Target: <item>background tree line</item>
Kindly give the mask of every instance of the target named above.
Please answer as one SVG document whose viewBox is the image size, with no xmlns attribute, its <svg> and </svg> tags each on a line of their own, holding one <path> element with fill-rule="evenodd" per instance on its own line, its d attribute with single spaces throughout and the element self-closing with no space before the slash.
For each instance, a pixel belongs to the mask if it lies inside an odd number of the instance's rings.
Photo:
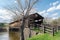
<svg viewBox="0 0 60 40">
<path fill-rule="evenodd" d="M 43 24 L 49 24 L 55 26 L 60 26 L 60 17 L 58 19 L 50 20 L 47 18 L 46 20 L 45 18 Z"/>
</svg>

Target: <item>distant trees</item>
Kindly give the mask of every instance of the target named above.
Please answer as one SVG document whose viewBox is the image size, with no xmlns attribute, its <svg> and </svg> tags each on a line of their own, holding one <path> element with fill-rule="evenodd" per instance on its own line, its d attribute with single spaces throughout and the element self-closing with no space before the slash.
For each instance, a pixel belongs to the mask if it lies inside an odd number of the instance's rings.
<svg viewBox="0 0 60 40">
<path fill-rule="evenodd" d="M 51 25 L 56 26 L 57 26 L 58 23 L 57 18 L 55 21 L 54 19 L 51 23 Z"/>
<path fill-rule="evenodd" d="M 59 26 L 60 24 L 60 16 L 57 20 L 58 24 Z"/>
<path fill-rule="evenodd" d="M 4 27 L 6 25 L 4 23 L 0 23 L 0 27 Z"/>
<path fill-rule="evenodd" d="M 58 19 L 51 20 L 53 19 L 50 20 L 49 18 L 44 19 L 43 24 L 49 24 L 55 26 L 60 26 L 60 16 Z"/>
<path fill-rule="evenodd" d="M 51 24 L 55 26 L 58 25 L 56 26 L 60 26 L 60 16 L 59 18 L 51 21 Z"/>
</svg>

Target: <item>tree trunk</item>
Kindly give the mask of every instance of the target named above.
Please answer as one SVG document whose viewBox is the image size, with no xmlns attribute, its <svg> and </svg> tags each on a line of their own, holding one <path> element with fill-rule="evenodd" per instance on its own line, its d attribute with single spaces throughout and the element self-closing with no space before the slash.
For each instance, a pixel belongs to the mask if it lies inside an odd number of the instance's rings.
<svg viewBox="0 0 60 40">
<path fill-rule="evenodd" d="M 21 40 L 24 40 L 24 28 L 25 20 L 24 17 L 22 21 L 24 22 L 22 22 L 21 31 Z"/>
<path fill-rule="evenodd" d="M 31 29 L 29 28 L 30 29 L 29 38 L 31 37 Z"/>
<path fill-rule="evenodd" d="M 31 32 L 30 23 L 29 19 L 30 21 L 30 17 L 26 18 L 28 19 L 28 23 L 29 31 L 29 39 L 31 36 Z"/>
</svg>

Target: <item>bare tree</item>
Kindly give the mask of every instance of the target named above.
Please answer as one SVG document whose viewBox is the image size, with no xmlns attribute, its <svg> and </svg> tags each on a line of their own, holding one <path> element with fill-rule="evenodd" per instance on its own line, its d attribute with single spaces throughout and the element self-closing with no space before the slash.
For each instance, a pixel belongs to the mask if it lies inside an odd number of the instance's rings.
<svg viewBox="0 0 60 40">
<path fill-rule="evenodd" d="M 24 31 L 23 33 L 24 29 L 25 21 L 26 19 L 24 18 L 30 19 L 28 18 L 30 11 L 33 7 L 39 0 L 17 0 L 15 1 L 17 6 L 11 7 L 6 8 L 12 12 L 12 13 L 16 14 L 17 18 L 18 18 L 18 19 L 16 20 L 21 20 L 19 18 L 18 17 L 21 17 L 17 15 L 19 14 L 17 13 L 21 13 L 19 15 L 23 15 L 22 16 L 22 20 L 21 31 L 21 40 L 24 40 Z M 13 8 L 14 8 L 14 9 L 13 10 Z M 16 13 L 16 11 L 17 11 L 17 12 Z"/>
<path fill-rule="evenodd" d="M 23 16 L 22 20 L 23 20 L 21 28 L 21 40 L 24 40 L 24 35 L 23 31 L 24 29 L 25 19 L 23 18 L 27 18 L 29 15 L 29 13 L 33 6 L 38 0 L 25 0 L 25 5 L 27 6 L 23 6 L 23 5 L 20 0 L 17 0 L 17 4 L 18 3 L 21 10 L 22 10 Z"/>
</svg>

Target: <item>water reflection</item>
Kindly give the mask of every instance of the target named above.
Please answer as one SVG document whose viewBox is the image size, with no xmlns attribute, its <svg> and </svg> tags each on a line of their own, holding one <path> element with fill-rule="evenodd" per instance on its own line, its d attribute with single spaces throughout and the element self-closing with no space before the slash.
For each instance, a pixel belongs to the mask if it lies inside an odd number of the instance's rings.
<svg viewBox="0 0 60 40">
<path fill-rule="evenodd" d="M 9 36 L 8 32 L 0 32 L 0 40 L 9 40 Z"/>
<path fill-rule="evenodd" d="M 0 40 L 20 40 L 20 33 L 18 32 L 0 32 Z"/>
<path fill-rule="evenodd" d="M 20 37 L 20 32 L 0 32 L 0 40 L 21 40 L 21 37 Z M 24 35 L 25 40 L 28 38 L 29 38 L 29 31 L 26 30 L 25 31 L 27 31 L 27 32 L 24 32 L 25 34 Z M 34 35 L 34 34 L 31 34 Z M 33 32 L 32 33 L 33 33 Z"/>
<path fill-rule="evenodd" d="M 20 33 L 18 32 L 9 32 L 9 39 L 12 40 L 20 40 Z"/>
</svg>

